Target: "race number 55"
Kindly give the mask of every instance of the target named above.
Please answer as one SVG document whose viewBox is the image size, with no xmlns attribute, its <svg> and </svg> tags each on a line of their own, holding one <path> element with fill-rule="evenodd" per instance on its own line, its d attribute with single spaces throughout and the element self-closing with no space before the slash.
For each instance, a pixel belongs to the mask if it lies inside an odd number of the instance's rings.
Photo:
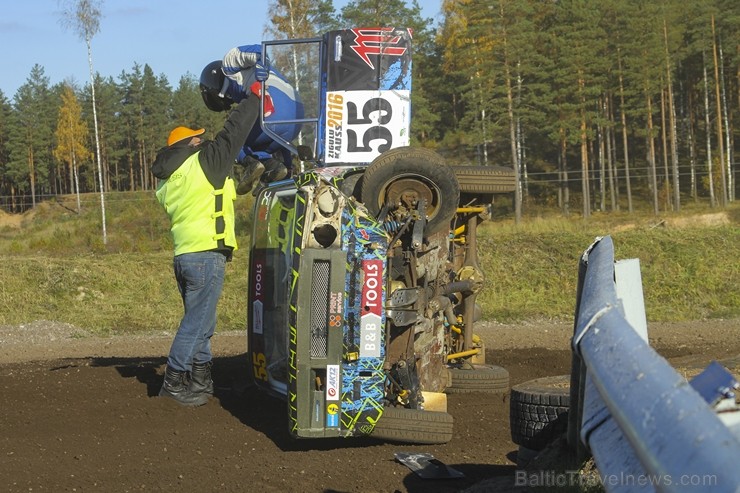
<svg viewBox="0 0 740 493">
<path fill-rule="evenodd" d="M 326 162 L 369 163 L 381 153 L 396 147 L 409 145 L 410 115 L 410 92 L 406 90 L 359 90 L 331 92 L 327 96 L 326 131 Z"/>
<path fill-rule="evenodd" d="M 254 378 L 262 380 L 267 381 L 266 359 L 264 353 L 253 353 L 253 370 Z"/>
<path fill-rule="evenodd" d="M 376 97 L 368 100 L 362 105 L 361 116 L 358 116 L 358 105 L 354 102 L 347 102 L 347 122 L 348 126 L 347 135 L 347 150 L 352 153 L 361 152 L 372 152 L 371 142 L 378 140 L 383 142 L 376 147 L 379 152 L 384 152 L 392 147 L 393 141 L 393 136 L 390 130 L 385 126 L 392 121 L 393 108 L 390 102 L 380 97 Z M 362 145 L 358 145 L 358 131 L 353 128 L 361 125 L 372 125 L 363 132 L 362 139 Z M 370 117 L 375 115 L 375 119 Z"/>
</svg>

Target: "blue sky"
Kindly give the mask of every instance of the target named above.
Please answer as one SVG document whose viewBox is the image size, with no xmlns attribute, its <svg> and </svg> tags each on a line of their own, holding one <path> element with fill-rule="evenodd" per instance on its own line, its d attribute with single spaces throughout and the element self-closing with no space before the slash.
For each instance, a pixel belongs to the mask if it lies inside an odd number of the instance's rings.
<svg viewBox="0 0 740 493">
<path fill-rule="evenodd" d="M 105 77 L 112 77 L 117 80 L 122 71 L 130 72 L 135 63 L 148 64 L 157 75 L 164 74 L 172 87 L 176 87 L 181 77 L 187 73 L 198 75 L 205 64 L 221 57 L 230 47 L 261 42 L 267 19 L 268 0 L 182 0 L 177 2 L 161 0 L 103 0 L 100 30 L 92 41 L 94 70 Z M 58 0 L 11 0 L 3 2 L 0 14 L 0 44 L 3 48 L 3 67 L 0 73 L 0 91 L 11 101 L 18 88 L 26 82 L 35 63 L 41 65 L 51 84 L 71 80 L 80 86 L 89 81 L 86 44 L 72 30 L 63 27 L 60 22 L 62 8 Z M 438 19 L 442 0 L 419 0 L 424 17 Z M 349 0 L 334 0 L 335 9 L 339 10 Z M 234 9 L 240 5 L 241 12 Z"/>
</svg>

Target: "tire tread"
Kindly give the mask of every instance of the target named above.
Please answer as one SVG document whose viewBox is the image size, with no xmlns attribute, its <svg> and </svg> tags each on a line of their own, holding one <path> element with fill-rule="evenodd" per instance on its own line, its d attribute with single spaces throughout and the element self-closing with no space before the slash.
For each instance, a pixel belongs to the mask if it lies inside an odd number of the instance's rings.
<svg viewBox="0 0 740 493">
<path fill-rule="evenodd" d="M 461 192 L 466 193 L 484 194 L 503 193 L 513 192 L 515 189 L 515 177 L 513 169 L 500 166 L 453 166 L 452 168 L 458 180 Z"/>
<path fill-rule="evenodd" d="M 449 442 L 452 438 L 454 421 L 452 416 L 445 412 L 437 412 L 413 409 L 386 407 L 383 412 L 371 435 L 376 438 L 393 442 L 427 444 L 441 444 Z"/>
<path fill-rule="evenodd" d="M 516 444 L 534 450 L 540 450 L 562 433 L 566 431 L 567 425 L 570 400 L 570 375 L 563 375 L 532 380 L 512 387 L 510 405 L 510 425 L 512 441 Z"/>
</svg>

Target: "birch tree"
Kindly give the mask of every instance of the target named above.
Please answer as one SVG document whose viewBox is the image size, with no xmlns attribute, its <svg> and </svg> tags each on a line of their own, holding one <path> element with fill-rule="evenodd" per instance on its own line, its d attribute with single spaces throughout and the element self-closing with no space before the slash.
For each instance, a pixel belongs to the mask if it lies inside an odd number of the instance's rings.
<svg viewBox="0 0 740 493">
<path fill-rule="evenodd" d="M 100 146 L 94 82 L 95 82 L 92 53 L 92 38 L 99 32 L 102 0 L 65 0 L 62 15 L 62 26 L 73 29 L 86 44 L 91 88 L 92 92 L 92 101 L 97 163 L 101 208 L 103 245 L 107 244 L 106 216 L 105 209 L 104 184 L 101 159 Z"/>
</svg>

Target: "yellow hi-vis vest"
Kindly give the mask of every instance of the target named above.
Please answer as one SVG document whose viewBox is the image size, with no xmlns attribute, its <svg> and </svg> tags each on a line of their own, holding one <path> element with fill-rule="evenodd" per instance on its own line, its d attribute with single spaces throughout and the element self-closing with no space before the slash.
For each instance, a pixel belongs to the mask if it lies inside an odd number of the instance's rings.
<svg viewBox="0 0 740 493">
<path fill-rule="evenodd" d="M 162 204 L 170 218 L 175 250 L 174 255 L 212 250 L 226 246 L 236 249 L 234 202 L 237 197 L 233 178 L 226 178 L 223 189 L 215 189 L 208 180 L 200 165 L 197 152 L 187 158 L 181 166 L 166 180 L 160 182 L 156 194 L 158 201 Z M 220 239 L 223 243 L 219 244 Z"/>
</svg>

